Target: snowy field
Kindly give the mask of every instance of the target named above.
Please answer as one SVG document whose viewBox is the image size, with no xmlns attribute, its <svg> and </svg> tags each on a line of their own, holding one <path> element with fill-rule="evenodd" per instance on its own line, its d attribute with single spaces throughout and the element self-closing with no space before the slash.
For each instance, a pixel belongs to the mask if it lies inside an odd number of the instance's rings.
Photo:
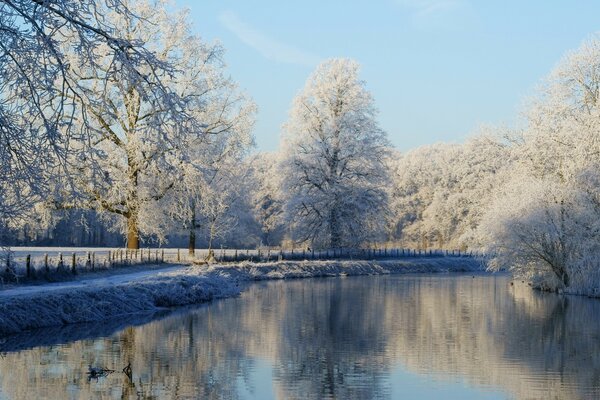
<svg viewBox="0 0 600 400">
<path fill-rule="evenodd" d="M 40 285 L 26 285 L 0 290 L 0 334 L 16 333 L 25 330 L 76 323 L 99 321 L 147 312 L 158 311 L 164 308 L 198 303 L 238 295 L 249 282 L 258 280 L 410 273 L 481 271 L 485 268 L 477 261 L 467 258 L 419 258 L 401 261 L 319 261 L 255 263 L 244 262 L 237 265 L 190 266 L 179 265 L 151 271 L 138 271 L 116 275 L 95 277 L 88 275 L 71 282 Z"/>
</svg>

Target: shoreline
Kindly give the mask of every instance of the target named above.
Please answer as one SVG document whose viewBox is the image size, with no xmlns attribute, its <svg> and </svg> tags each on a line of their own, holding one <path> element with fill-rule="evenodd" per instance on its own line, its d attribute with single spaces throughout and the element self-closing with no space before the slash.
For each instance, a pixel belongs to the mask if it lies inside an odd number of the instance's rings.
<svg viewBox="0 0 600 400">
<path fill-rule="evenodd" d="M 203 303 L 213 300 L 237 296 L 252 282 L 266 280 L 348 276 L 424 273 L 485 272 L 485 267 L 479 260 L 463 257 L 436 257 L 405 260 L 349 261 L 287 261 L 263 263 L 245 262 L 233 265 L 189 266 L 176 271 L 159 273 L 139 279 L 117 283 L 108 282 L 86 286 L 85 279 L 79 287 L 68 287 L 59 290 L 45 291 L 43 285 L 38 286 L 39 290 L 32 293 L 16 293 L 11 296 L 0 296 L 0 335 L 8 335 L 28 330 L 79 323 L 94 322 L 143 313 L 154 312 L 173 307 Z"/>
</svg>

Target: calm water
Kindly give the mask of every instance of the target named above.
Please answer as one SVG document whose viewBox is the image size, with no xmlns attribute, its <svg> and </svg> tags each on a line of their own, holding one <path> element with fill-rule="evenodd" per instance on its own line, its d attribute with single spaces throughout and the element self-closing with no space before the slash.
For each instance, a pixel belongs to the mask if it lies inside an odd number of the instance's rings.
<svg viewBox="0 0 600 400">
<path fill-rule="evenodd" d="M 600 300 L 540 294 L 520 285 L 510 286 L 506 276 L 423 275 L 318 279 L 254 284 L 240 298 L 223 300 L 207 305 L 156 315 L 92 325 L 71 326 L 0 339 L 0 398 L 13 399 L 117 399 L 128 398 L 325 399 L 417 398 L 494 399 L 587 399 L 600 397 Z M 88 364 L 114 369 L 115 373 L 96 379 L 87 379 Z M 120 370 L 130 361 L 132 369 L 131 379 Z"/>
</svg>

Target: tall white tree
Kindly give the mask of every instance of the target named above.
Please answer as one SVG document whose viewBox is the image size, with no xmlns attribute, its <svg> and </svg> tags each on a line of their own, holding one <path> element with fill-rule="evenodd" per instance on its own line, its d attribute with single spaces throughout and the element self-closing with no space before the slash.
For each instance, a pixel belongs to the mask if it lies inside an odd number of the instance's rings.
<svg viewBox="0 0 600 400">
<path fill-rule="evenodd" d="M 284 143 L 285 185 L 288 198 L 287 209 L 293 225 L 294 240 L 303 242 L 308 241 L 314 245 L 335 247 L 356 245 L 374 238 L 382 231 L 386 201 L 386 193 L 383 188 L 387 181 L 385 162 L 389 145 L 385 133 L 377 123 L 374 102 L 364 83 L 359 77 L 359 63 L 348 59 L 332 59 L 321 63 L 310 77 L 301 93 L 295 98 L 288 121 L 284 127 Z"/>
</svg>

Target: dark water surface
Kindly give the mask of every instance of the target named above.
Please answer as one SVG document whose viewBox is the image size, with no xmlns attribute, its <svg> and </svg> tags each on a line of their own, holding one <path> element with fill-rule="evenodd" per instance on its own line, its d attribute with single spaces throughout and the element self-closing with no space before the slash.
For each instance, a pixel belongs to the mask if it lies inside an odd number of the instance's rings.
<svg viewBox="0 0 600 400">
<path fill-rule="evenodd" d="M 600 300 L 537 293 L 522 285 L 510 286 L 507 276 L 432 275 L 313 279 L 253 284 L 241 297 L 173 312 L 153 320 L 148 317 L 39 331 L 0 339 L 0 398 L 5 399 L 182 399 L 211 398 L 240 399 L 373 399 L 427 399 L 588 399 L 600 397 Z M 87 364 L 116 370 L 107 376 L 89 380 Z M 120 370 L 130 362 L 132 370 L 131 379 Z"/>
</svg>

